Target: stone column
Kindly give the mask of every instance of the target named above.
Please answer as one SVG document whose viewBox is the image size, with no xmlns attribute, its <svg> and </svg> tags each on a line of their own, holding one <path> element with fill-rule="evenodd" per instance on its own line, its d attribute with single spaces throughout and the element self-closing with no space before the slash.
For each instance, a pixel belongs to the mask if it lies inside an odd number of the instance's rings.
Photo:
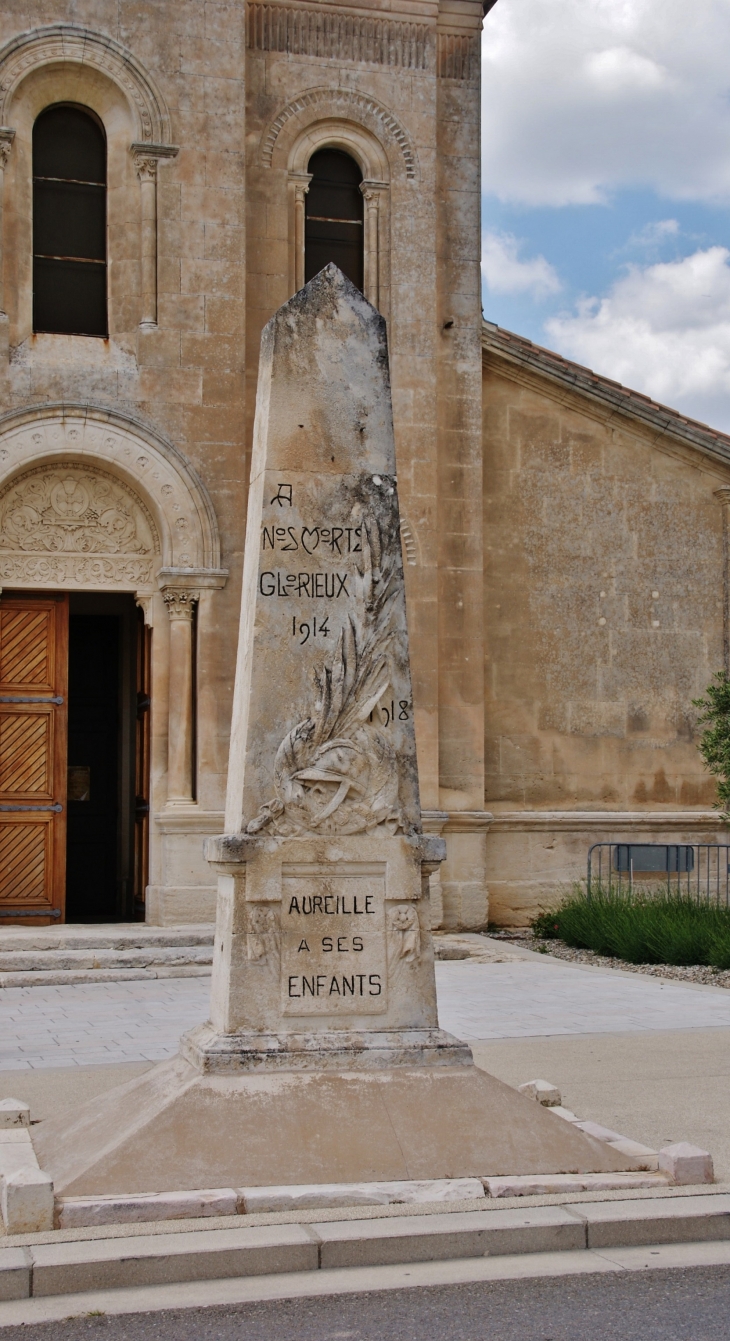
<svg viewBox="0 0 730 1341">
<path fill-rule="evenodd" d="M 4 259 L 2 243 L 3 233 L 3 202 L 4 174 L 15 135 L 15 131 L 9 128 L 0 127 L 0 321 L 5 315 L 3 272 L 3 263 Z"/>
<path fill-rule="evenodd" d="M 157 159 L 151 156 L 136 155 L 135 160 L 137 172 L 141 185 L 141 267 L 142 289 L 142 312 L 140 325 L 157 325 Z"/>
<path fill-rule="evenodd" d="M 385 187 L 385 183 L 365 180 L 361 183 L 360 189 L 364 198 L 364 294 L 375 307 L 379 307 L 379 281 L 380 241 L 379 236 L 380 228 L 379 215 L 381 194 Z"/>
<path fill-rule="evenodd" d="M 713 491 L 722 507 L 723 531 L 723 666 L 726 673 L 730 673 L 730 487 L 725 486 Z"/>
<path fill-rule="evenodd" d="M 293 194 L 293 248 L 291 285 L 293 292 L 297 292 L 305 285 L 305 223 L 306 219 L 305 200 L 309 185 L 312 179 L 312 174 L 307 173 L 297 174 L 292 173 L 289 180 L 290 188 Z"/>
<path fill-rule="evenodd" d="M 158 295 L 157 272 L 157 177 L 159 160 L 176 156 L 178 150 L 175 146 L 133 144 L 132 149 L 141 191 L 141 246 L 142 312 L 140 325 L 148 327 L 157 325 L 157 301 Z"/>
<path fill-rule="evenodd" d="M 193 739 L 194 717 L 193 692 L 193 608 L 200 595 L 197 591 L 167 588 L 162 593 L 170 618 L 169 665 L 168 777 L 168 804 L 193 804 Z"/>
</svg>

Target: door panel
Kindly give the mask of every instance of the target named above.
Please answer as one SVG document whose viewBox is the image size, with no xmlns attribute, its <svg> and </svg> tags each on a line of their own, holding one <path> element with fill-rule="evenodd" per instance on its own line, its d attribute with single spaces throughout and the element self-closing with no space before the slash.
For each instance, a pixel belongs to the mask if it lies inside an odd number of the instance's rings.
<svg viewBox="0 0 730 1341">
<path fill-rule="evenodd" d="M 120 641 L 119 618 L 115 615 L 87 615 L 70 613 L 68 761 L 73 786 L 68 803 L 67 854 L 67 920 L 82 923 L 120 920 L 124 915 L 119 888 L 120 799 L 119 770 L 120 729 Z"/>
<path fill-rule="evenodd" d="M 0 923 L 32 921 L 36 925 L 63 917 L 65 889 L 67 689 L 68 597 L 60 595 L 3 594 L 0 598 Z"/>
</svg>

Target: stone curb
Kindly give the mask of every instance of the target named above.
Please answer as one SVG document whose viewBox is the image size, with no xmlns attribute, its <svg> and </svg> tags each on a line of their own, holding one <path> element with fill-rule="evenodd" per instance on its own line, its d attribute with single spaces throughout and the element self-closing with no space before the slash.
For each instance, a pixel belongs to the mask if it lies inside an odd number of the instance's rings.
<svg viewBox="0 0 730 1341">
<path fill-rule="evenodd" d="M 347 1268 L 539 1253 L 556 1253 L 651 1245 L 730 1241 L 730 1194 L 712 1194 L 631 1201 L 565 1203 L 560 1206 L 501 1208 L 373 1220 L 326 1220 L 296 1224 L 190 1230 L 186 1232 L 130 1235 L 120 1238 L 41 1243 L 0 1249 L 0 1300 L 14 1300 L 113 1289 Z"/>
</svg>

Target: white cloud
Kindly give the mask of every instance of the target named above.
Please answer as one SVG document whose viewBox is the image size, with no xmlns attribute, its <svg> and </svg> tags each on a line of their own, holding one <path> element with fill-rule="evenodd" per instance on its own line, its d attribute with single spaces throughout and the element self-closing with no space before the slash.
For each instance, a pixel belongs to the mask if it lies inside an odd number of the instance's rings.
<svg viewBox="0 0 730 1341">
<path fill-rule="evenodd" d="M 660 246 L 670 238 L 679 237 L 680 229 L 678 220 L 672 219 L 648 222 L 639 232 L 631 235 L 628 242 L 627 247 L 632 248 L 640 247 L 653 248 Z"/>
<path fill-rule="evenodd" d="M 584 68 L 589 81 L 597 89 L 606 94 L 620 96 L 637 92 L 651 92 L 669 84 L 668 72 L 650 59 L 626 47 L 615 47 L 592 53 L 587 57 Z"/>
<path fill-rule="evenodd" d="M 545 327 L 556 350 L 660 401 L 718 427 L 730 428 L 730 250 L 716 245 L 673 262 L 630 268 L 603 299 L 589 298 L 579 303 L 576 313 L 559 315 L 547 321 Z"/>
<path fill-rule="evenodd" d="M 553 266 L 541 255 L 521 260 L 519 253 L 523 244 L 510 233 L 487 232 L 482 238 L 482 272 L 488 288 L 492 293 L 513 294 L 528 294 L 538 301 L 560 291 L 561 283 Z"/>
<path fill-rule="evenodd" d="M 533 205 L 555 205 L 603 202 L 618 188 L 647 187 L 673 198 L 730 202 L 730 78 L 727 55 L 730 44 L 730 6 L 727 0 L 694 0 L 690 13 L 684 0 L 502 0 L 487 16 L 483 41 L 484 114 L 483 119 L 483 189 L 495 192 L 502 200 Z"/>
</svg>

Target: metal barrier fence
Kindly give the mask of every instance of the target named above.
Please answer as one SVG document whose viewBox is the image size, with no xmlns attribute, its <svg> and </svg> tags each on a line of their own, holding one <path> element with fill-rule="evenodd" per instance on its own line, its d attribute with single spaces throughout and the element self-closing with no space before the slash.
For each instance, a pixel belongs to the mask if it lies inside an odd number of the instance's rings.
<svg viewBox="0 0 730 1341">
<path fill-rule="evenodd" d="M 590 899 L 592 886 L 616 893 L 663 885 L 669 892 L 730 907 L 730 845 L 710 844 L 647 844 L 604 842 L 592 845 L 588 853 L 587 870 L 587 895 Z"/>
</svg>

